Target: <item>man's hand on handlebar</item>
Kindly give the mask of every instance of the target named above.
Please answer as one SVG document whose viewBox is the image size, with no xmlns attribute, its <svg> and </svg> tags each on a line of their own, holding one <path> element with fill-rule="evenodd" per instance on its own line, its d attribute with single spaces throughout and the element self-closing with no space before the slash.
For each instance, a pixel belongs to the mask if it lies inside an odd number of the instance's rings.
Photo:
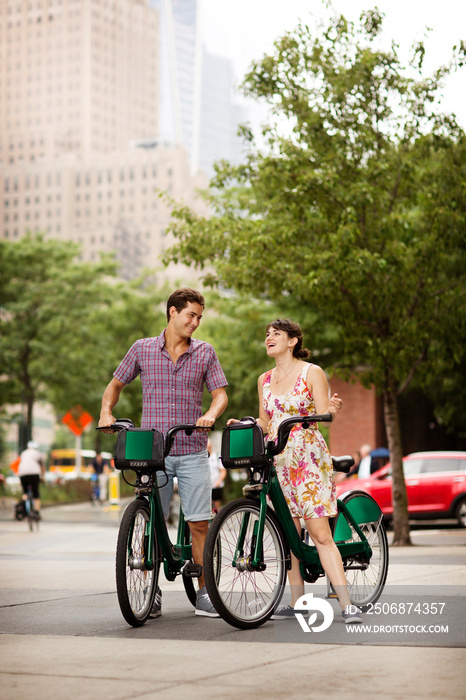
<svg viewBox="0 0 466 700">
<path fill-rule="evenodd" d="M 215 422 L 215 416 L 208 412 L 199 418 L 196 423 L 196 427 L 200 429 L 210 430 Z"/>
<path fill-rule="evenodd" d="M 106 428 L 116 422 L 116 420 L 111 413 L 101 413 L 98 425 L 98 428 Z M 117 431 L 109 429 L 104 429 L 100 431 L 106 434 L 112 434 Z"/>
</svg>

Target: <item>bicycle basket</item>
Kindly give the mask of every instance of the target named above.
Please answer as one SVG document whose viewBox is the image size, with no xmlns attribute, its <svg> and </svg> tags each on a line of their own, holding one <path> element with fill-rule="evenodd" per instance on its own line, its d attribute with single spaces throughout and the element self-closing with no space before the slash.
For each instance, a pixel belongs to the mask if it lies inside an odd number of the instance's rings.
<svg viewBox="0 0 466 700">
<path fill-rule="evenodd" d="M 164 470 L 164 440 L 163 433 L 155 429 L 129 428 L 120 431 L 116 439 L 114 462 L 115 468 L 122 470 L 129 469 L 136 471 L 143 469 L 152 468 L 158 470 Z"/>
<path fill-rule="evenodd" d="M 251 418 L 246 418 L 237 423 L 225 427 L 222 434 L 221 455 L 221 460 L 225 468 L 228 469 L 265 466 L 268 462 L 265 451 L 264 438 L 261 427 Z"/>
</svg>

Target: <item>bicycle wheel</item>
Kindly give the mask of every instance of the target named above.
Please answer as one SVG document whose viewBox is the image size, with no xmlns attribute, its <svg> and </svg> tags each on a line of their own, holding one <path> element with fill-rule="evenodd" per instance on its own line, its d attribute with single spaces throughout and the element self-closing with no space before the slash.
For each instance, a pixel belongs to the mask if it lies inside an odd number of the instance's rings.
<svg viewBox="0 0 466 700">
<path fill-rule="evenodd" d="M 27 500 L 25 501 L 25 505 L 28 523 L 29 529 L 32 532 L 34 529 L 34 525 L 36 521 L 37 523 L 37 529 L 38 527 L 38 523 L 35 517 L 35 510 L 34 512 L 32 497 L 28 496 Z"/>
<path fill-rule="evenodd" d="M 34 531 L 34 527 L 37 531 L 39 530 L 40 520 L 40 513 L 34 510 L 31 512 L 30 519 L 30 529 Z"/>
<path fill-rule="evenodd" d="M 365 611 L 370 604 L 376 602 L 382 593 L 386 580 L 388 569 L 389 554 L 387 538 L 380 509 L 375 500 L 368 494 L 362 491 L 352 491 L 344 495 L 341 500 L 348 508 L 366 538 L 372 550 L 372 555 L 368 563 L 357 556 L 344 558 L 344 565 L 351 602 Z M 335 528 L 335 541 L 342 541 L 341 536 L 343 535 L 345 541 L 360 541 L 359 535 L 340 511 Z"/>
<path fill-rule="evenodd" d="M 195 607 L 196 605 L 196 591 L 193 578 L 182 574 L 182 579 L 186 594 L 191 604 Z M 186 521 L 185 526 L 183 544 L 191 544 L 191 534 L 188 523 Z"/>
<path fill-rule="evenodd" d="M 155 596 L 160 567 L 160 554 L 157 538 L 155 532 L 152 556 L 154 568 L 150 570 L 145 567 L 148 557 L 148 531 L 150 520 L 150 513 L 149 504 L 143 499 L 138 499 L 129 504 L 123 516 L 120 526 L 117 544 L 116 557 L 116 581 L 119 605 L 124 618 L 129 624 L 135 627 L 143 625 L 149 616 Z"/>
<path fill-rule="evenodd" d="M 262 571 L 254 570 L 249 566 L 256 538 L 256 531 L 259 520 L 259 505 L 248 499 L 241 499 L 224 506 L 212 522 L 207 535 L 204 552 L 204 573 L 208 592 L 214 606 L 223 619 L 230 624 L 241 629 L 248 629 L 258 627 L 269 619 L 282 597 L 286 580 L 286 547 L 279 523 L 273 511 L 268 510 L 265 519 L 263 541 Z"/>
</svg>

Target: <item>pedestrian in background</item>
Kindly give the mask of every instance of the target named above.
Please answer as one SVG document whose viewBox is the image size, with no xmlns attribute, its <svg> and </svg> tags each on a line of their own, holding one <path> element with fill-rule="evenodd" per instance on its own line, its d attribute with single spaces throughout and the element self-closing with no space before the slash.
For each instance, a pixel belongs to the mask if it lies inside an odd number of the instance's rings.
<svg viewBox="0 0 466 700">
<path fill-rule="evenodd" d="M 99 451 L 94 459 L 92 460 L 91 465 L 97 480 L 97 485 L 96 494 L 98 502 L 101 503 L 105 502 L 107 498 L 108 476 L 109 470 L 108 462 L 104 459 Z"/>
<path fill-rule="evenodd" d="M 227 471 L 220 461 L 219 457 L 213 448 L 211 440 L 209 438 L 207 445 L 207 450 L 209 454 L 209 463 L 211 472 L 212 492 L 212 501 L 213 509 L 218 511 L 222 505 L 224 484 L 227 473 Z"/>
</svg>

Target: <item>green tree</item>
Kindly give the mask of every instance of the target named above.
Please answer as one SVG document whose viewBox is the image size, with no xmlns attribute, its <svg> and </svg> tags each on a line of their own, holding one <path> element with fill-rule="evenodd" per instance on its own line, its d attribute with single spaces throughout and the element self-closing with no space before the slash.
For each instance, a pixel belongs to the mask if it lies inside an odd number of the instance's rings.
<svg viewBox="0 0 466 700">
<path fill-rule="evenodd" d="M 34 403 L 39 399 L 46 399 L 54 392 L 66 392 L 77 376 L 83 377 L 95 356 L 95 342 L 88 323 L 89 310 L 94 305 L 108 305 L 111 299 L 109 286 L 103 278 L 115 271 L 109 261 L 99 264 L 82 264 L 74 262 L 80 247 L 70 242 L 47 240 L 42 236 L 28 234 L 18 242 L 0 241 L 0 263 L 2 271 L 0 286 L 0 354 L 2 366 L 1 383 L 2 404 L 23 403 L 26 408 L 26 424 L 31 431 Z"/>
<path fill-rule="evenodd" d="M 0 283 L 0 356 L 2 364 L 1 385 L 2 404 L 25 403 L 29 431 L 32 427 L 34 403 L 39 399 L 50 401 L 59 417 L 78 403 L 98 421 L 102 394 L 115 369 L 133 342 L 140 337 L 156 335 L 165 327 L 165 303 L 168 291 L 155 285 L 149 272 L 130 282 L 122 282 L 115 277 L 116 265 L 107 258 L 98 264 L 86 264 L 75 262 L 79 247 L 68 242 L 45 240 L 43 236 L 29 235 L 17 242 L 0 241 L 0 262 L 3 273 Z M 119 405 L 119 414 L 131 417 L 137 425 L 140 420 L 142 400 L 139 382 L 135 382 L 124 391 Z M 94 442 L 98 448 L 100 441 L 113 445 L 113 441 L 96 432 Z"/>
<path fill-rule="evenodd" d="M 246 94 L 267 101 L 275 118 L 263 130 L 268 146 L 266 154 L 255 148 L 251 134 L 244 130 L 251 149 L 245 163 L 238 167 L 219 165 L 207 199 L 213 215 L 207 219 L 182 206 L 175 207 L 171 229 L 178 242 L 165 258 L 213 268 L 206 280 L 266 300 L 292 299 L 297 308 L 312 304 L 339 332 L 344 352 L 337 368 L 348 373 L 359 367 L 361 382 L 374 385 L 383 397 L 385 422 L 393 468 L 394 544 L 410 544 L 397 398 L 415 378 L 421 383 L 434 376 L 441 381 L 437 368 L 457 367 L 464 350 L 464 291 L 466 188 L 466 140 L 454 117 L 438 110 L 439 92 L 446 74 L 463 64 L 464 44 L 454 50 L 451 63 L 425 79 L 421 74 L 424 46 L 416 45 L 410 66 L 401 65 L 396 44 L 387 51 L 376 48 L 383 18 L 377 10 L 362 15 L 358 26 L 339 16 L 314 30 L 302 24 L 275 43 L 275 52 L 253 65 L 243 84 Z"/>
<path fill-rule="evenodd" d="M 236 418 L 246 415 L 258 415 L 258 404 L 257 381 L 260 374 L 273 367 L 265 349 L 265 332 L 267 324 L 278 318 L 297 317 L 298 312 L 305 341 L 322 366 L 329 366 L 333 357 L 340 356 L 334 345 L 338 339 L 333 327 L 319 323 L 319 314 L 311 307 L 298 309 L 292 299 L 280 298 L 280 305 L 270 302 L 264 303 L 249 297 L 226 296 L 211 292 L 206 294 L 206 312 L 197 336 L 214 346 L 228 381 L 228 406 L 218 425 L 220 428 L 231 416 Z"/>
<path fill-rule="evenodd" d="M 62 386 L 54 392 L 54 405 L 65 411 L 70 394 L 75 397 L 75 402 L 85 407 L 98 421 L 103 393 L 115 370 L 133 343 L 140 338 L 158 335 L 166 325 L 165 304 L 170 292 L 164 287 L 156 286 L 151 277 L 151 273 L 147 272 L 137 279 L 129 282 L 111 280 L 106 294 L 111 297 L 107 305 L 94 305 L 89 309 L 88 328 L 88 337 L 92 339 L 93 356 L 81 377 L 74 376 L 73 386 L 67 387 Z M 118 405 L 118 416 L 131 418 L 136 425 L 140 424 L 142 413 L 142 394 L 140 380 L 136 379 L 122 392 Z M 95 447 L 103 449 L 113 449 L 115 439 L 95 431 Z"/>
</svg>

